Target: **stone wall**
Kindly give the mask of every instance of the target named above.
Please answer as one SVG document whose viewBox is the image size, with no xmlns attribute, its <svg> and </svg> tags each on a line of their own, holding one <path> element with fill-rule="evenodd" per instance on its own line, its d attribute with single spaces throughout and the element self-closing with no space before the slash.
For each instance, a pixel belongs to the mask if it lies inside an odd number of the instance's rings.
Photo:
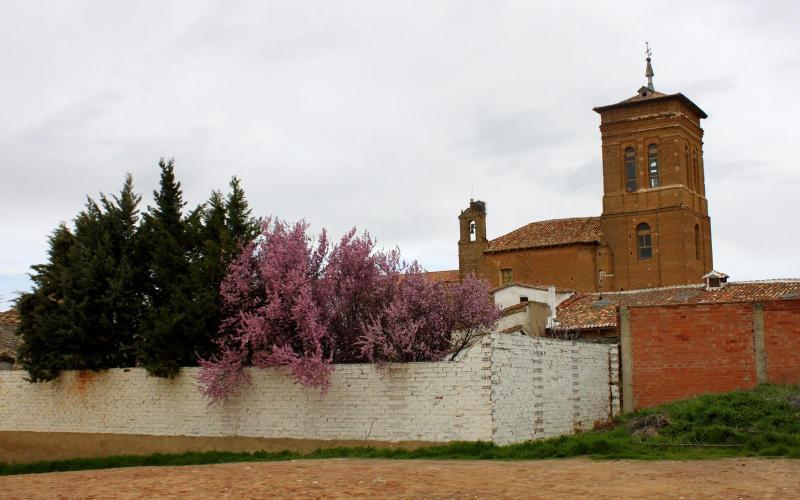
<svg viewBox="0 0 800 500">
<path fill-rule="evenodd" d="M 114 369 L 101 372 L 67 372 L 54 382 L 29 384 L 22 371 L 0 372 L 0 431 L 136 434 L 171 436 L 242 436 L 303 439 L 448 442 L 458 440 L 481 440 L 508 443 L 566 433 L 606 418 L 614 411 L 614 402 L 608 398 L 617 376 L 609 371 L 609 360 L 616 357 L 613 347 L 508 335 L 492 335 L 473 347 L 457 362 L 393 364 L 380 371 L 370 364 L 336 365 L 330 390 L 324 397 L 316 390 L 296 385 L 284 374 L 269 370 L 252 370 L 253 383 L 225 405 L 209 406 L 196 389 L 197 368 L 185 368 L 173 381 L 150 377 L 140 368 Z"/>
</svg>

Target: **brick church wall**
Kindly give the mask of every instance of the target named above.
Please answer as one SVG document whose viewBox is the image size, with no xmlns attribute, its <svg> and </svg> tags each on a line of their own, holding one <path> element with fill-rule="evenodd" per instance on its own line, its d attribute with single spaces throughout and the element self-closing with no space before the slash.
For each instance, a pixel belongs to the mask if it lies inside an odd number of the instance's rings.
<svg viewBox="0 0 800 500">
<path fill-rule="evenodd" d="M 500 269 L 507 268 L 512 269 L 514 282 L 542 285 L 554 285 L 561 288 L 573 289 L 584 292 L 595 291 L 597 287 L 596 259 L 597 245 L 589 244 L 562 246 L 503 252 L 493 252 L 485 254 L 480 266 L 480 275 L 496 286 L 500 286 Z"/>
</svg>

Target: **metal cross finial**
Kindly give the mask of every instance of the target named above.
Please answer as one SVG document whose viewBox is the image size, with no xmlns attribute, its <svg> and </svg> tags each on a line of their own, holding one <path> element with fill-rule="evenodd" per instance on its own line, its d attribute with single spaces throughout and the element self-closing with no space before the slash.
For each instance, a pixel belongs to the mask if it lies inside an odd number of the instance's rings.
<svg viewBox="0 0 800 500">
<path fill-rule="evenodd" d="M 652 68 L 651 61 L 652 51 L 649 46 L 649 42 L 646 41 L 646 72 L 645 76 L 648 78 L 648 82 L 647 87 L 650 91 L 655 91 L 652 78 L 654 76 L 654 72 Z"/>
</svg>

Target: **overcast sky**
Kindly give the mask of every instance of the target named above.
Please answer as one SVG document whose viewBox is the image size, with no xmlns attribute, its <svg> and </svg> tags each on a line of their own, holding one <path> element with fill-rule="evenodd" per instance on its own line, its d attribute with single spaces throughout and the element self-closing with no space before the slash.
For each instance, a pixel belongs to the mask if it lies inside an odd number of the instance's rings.
<svg viewBox="0 0 800 500">
<path fill-rule="evenodd" d="M 202 203 L 214 188 L 225 188 L 231 175 L 240 176 L 255 213 L 294 220 L 306 217 L 315 229 L 326 227 L 336 235 L 353 226 L 370 231 L 383 246 L 399 246 L 406 258 L 416 258 L 429 270 L 457 268 L 457 216 L 472 195 L 487 202 L 490 239 L 534 220 L 600 214 L 602 190 L 599 118 L 591 109 L 630 97 L 644 82 L 644 41 L 651 41 L 656 90 L 683 93 L 705 110 L 705 168 L 714 247 L 714 267 L 739 280 L 800 276 L 798 121 L 800 114 L 800 2 L 660 2 L 340 1 L 233 2 L 195 1 L 0 2 L 0 295 L 7 301 L 27 285 L 28 266 L 45 261 L 47 236 L 60 221 L 73 219 L 88 195 L 117 191 L 128 171 L 148 203 L 158 180 L 158 157 L 173 157 L 189 203 Z"/>
</svg>

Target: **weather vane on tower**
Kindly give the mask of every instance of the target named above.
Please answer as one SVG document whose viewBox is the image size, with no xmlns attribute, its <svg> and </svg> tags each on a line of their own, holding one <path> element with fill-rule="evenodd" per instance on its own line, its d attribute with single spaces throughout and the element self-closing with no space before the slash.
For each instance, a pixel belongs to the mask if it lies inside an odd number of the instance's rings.
<svg viewBox="0 0 800 500">
<path fill-rule="evenodd" d="M 653 81 L 654 72 L 651 63 L 652 50 L 649 46 L 649 42 L 646 40 L 646 63 L 647 61 L 646 70 L 646 76 L 648 80 L 647 88 L 651 91 L 655 91 Z"/>
</svg>

